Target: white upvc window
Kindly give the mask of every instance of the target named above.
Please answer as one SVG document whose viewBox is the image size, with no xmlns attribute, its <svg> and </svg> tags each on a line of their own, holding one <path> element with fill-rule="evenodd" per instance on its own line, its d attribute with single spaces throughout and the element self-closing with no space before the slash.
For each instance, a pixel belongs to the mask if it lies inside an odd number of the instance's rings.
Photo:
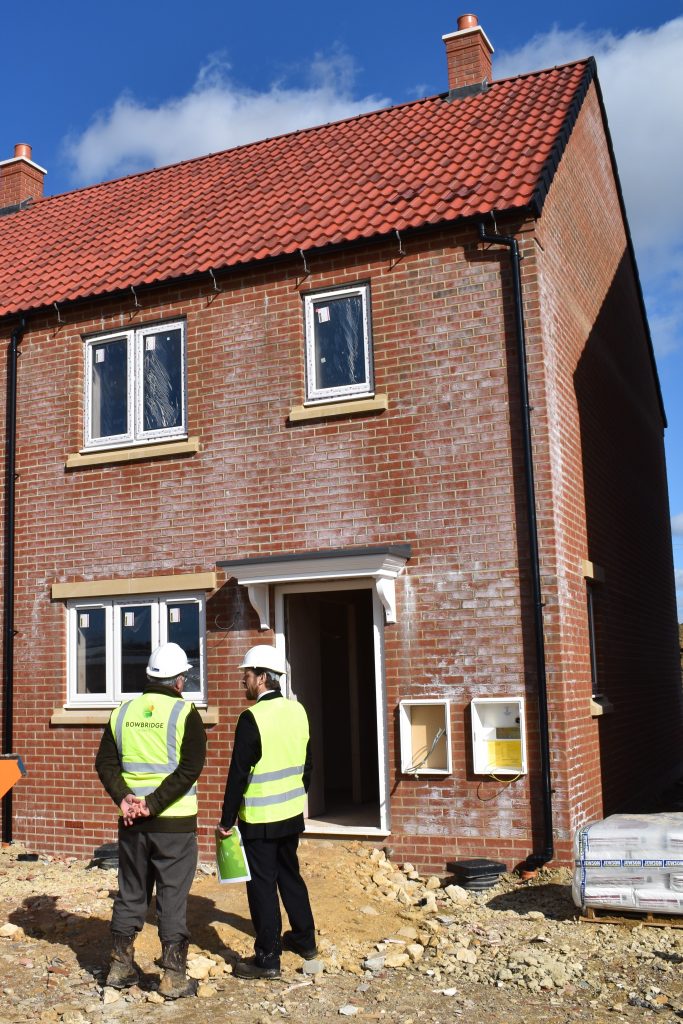
<svg viewBox="0 0 683 1024">
<path fill-rule="evenodd" d="M 186 410 L 186 350 L 185 325 L 182 320 L 97 336 L 85 340 L 85 449 L 94 449 L 156 442 L 187 435 Z"/>
<path fill-rule="evenodd" d="M 306 402 L 311 403 L 340 400 L 374 394 L 370 301 L 370 292 L 368 283 L 304 295 L 306 354 Z"/>
<path fill-rule="evenodd" d="M 203 593 L 182 592 L 98 599 L 76 600 L 67 602 L 67 665 L 69 706 L 110 706 L 142 692 L 147 682 L 146 667 L 151 651 L 162 642 L 177 642 L 185 651 L 192 668 L 186 679 L 184 696 L 202 706 L 206 704 L 205 630 L 205 598 Z"/>
</svg>

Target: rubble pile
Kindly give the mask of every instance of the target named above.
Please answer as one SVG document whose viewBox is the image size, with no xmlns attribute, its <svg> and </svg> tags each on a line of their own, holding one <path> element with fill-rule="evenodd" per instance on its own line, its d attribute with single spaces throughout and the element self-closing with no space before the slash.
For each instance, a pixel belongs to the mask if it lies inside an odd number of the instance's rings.
<svg viewBox="0 0 683 1024">
<path fill-rule="evenodd" d="M 543 871 L 528 884 L 508 874 L 486 891 L 465 891 L 448 878 L 421 876 L 411 864 L 395 865 L 383 851 L 360 845 L 306 842 L 300 847 L 304 874 L 309 883 L 319 931 L 320 959 L 307 962 L 285 952 L 281 982 L 244 983 L 230 977 L 235 958 L 252 952 L 243 886 L 219 886 L 210 865 L 201 865 L 190 900 L 194 945 L 190 947 L 189 973 L 199 981 L 198 999 L 192 1001 L 192 1020 L 198 1024 L 213 1024 L 217 1016 L 258 1024 L 283 1017 L 323 1019 L 340 1015 L 417 1024 L 475 1012 L 478 1024 L 515 1019 L 548 1024 L 580 1010 L 594 1020 L 609 1012 L 611 1020 L 643 1020 L 655 1013 L 664 1021 L 683 1020 L 683 929 L 581 924 L 572 901 L 570 871 Z M 103 986 L 109 950 L 109 920 L 117 873 L 78 862 L 43 859 L 29 866 L 18 862 L 14 848 L 0 853 L 0 1024 L 99 1024 L 134 1011 L 140 1024 L 186 1014 L 188 1001 L 170 1006 L 158 993 L 158 942 L 152 916 L 139 938 L 135 953 L 144 974 L 140 985 L 121 993 Z"/>
</svg>

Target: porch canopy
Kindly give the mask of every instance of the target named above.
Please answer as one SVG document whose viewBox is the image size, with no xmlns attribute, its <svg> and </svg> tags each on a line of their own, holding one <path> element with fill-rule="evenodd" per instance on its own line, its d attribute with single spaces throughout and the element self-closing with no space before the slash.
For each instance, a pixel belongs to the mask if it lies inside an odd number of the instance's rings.
<svg viewBox="0 0 683 1024">
<path fill-rule="evenodd" d="M 221 561 L 216 564 L 240 584 L 247 587 L 250 603 L 258 614 L 261 629 L 270 629 L 269 588 L 271 584 L 357 578 L 362 579 L 372 578 L 375 582 L 375 588 L 384 608 L 387 623 L 396 623 L 395 581 L 411 555 L 411 545 L 397 544 L 325 550 Z"/>
</svg>

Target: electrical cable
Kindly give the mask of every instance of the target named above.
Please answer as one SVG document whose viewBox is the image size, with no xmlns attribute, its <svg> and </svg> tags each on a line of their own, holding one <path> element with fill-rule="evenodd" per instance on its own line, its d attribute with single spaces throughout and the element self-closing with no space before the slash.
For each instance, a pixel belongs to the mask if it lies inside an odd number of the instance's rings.
<svg viewBox="0 0 683 1024">
<path fill-rule="evenodd" d="M 431 745 L 425 755 L 418 763 L 413 765 L 408 768 L 404 769 L 404 774 L 412 774 L 418 771 L 426 762 L 431 755 L 440 739 L 444 736 L 446 731 L 444 727 L 440 727 L 435 735 Z"/>
</svg>

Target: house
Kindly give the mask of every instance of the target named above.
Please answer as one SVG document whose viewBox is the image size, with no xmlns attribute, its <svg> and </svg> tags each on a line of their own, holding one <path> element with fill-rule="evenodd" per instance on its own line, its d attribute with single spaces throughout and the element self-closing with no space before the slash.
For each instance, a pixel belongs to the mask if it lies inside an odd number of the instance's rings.
<svg viewBox="0 0 683 1024">
<path fill-rule="evenodd" d="M 141 687 L 150 647 L 167 638 L 182 643 L 195 667 L 189 690 L 209 729 L 209 759 L 200 787 L 201 844 L 209 855 L 237 718 L 244 703 L 237 666 L 244 649 L 259 641 L 283 647 L 290 666 L 287 686 L 310 711 L 316 770 L 308 807 L 308 835 L 354 837 L 391 847 L 396 857 L 442 873 L 453 858 L 490 857 L 512 865 L 569 861 L 575 827 L 616 810 L 637 809 L 683 771 L 683 712 L 663 443 L 665 415 L 595 63 L 589 59 L 497 82 L 491 75 L 492 45 L 474 16 L 465 16 L 445 40 L 448 90 L 439 95 L 44 199 L 42 170 L 25 144 L 0 166 L 0 332 L 5 349 L 4 633 L 3 750 L 21 753 L 28 775 L 3 802 L 3 835 L 44 853 L 88 855 L 115 835 L 114 811 L 93 771 L 95 751 L 112 706 Z"/>
</svg>

